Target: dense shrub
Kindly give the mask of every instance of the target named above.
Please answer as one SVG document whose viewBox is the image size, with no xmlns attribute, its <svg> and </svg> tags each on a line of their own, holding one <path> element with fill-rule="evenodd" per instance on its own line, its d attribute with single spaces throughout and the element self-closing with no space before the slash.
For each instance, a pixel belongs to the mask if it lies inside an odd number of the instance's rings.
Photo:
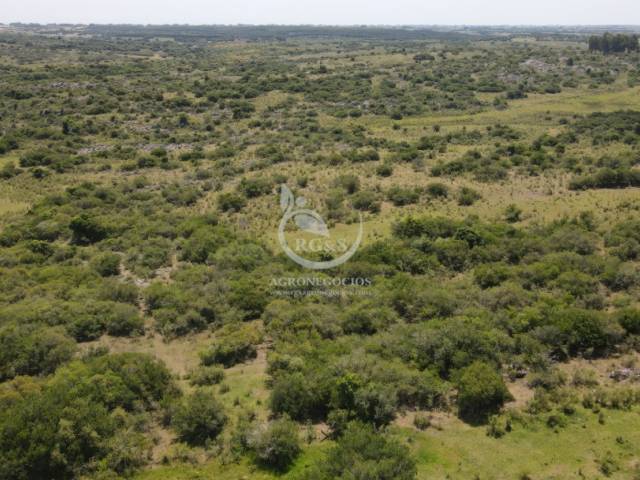
<svg viewBox="0 0 640 480">
<path fill-rule="evenodd" d="M 320 459 L 304 477 L 309 480 L 344 480 L 355 478 L 385 480 L 413 480 L 417 473 L 415 461 L 411 458 L 408 448 L 392 438 L 369 427 L 352 422 L 338 440 L 336 445 L 330 449 L 325 458 Z"/>
<path fill-rule="evenodd" d="M 19 146 L 17 140 L 11 137 L 0 137 L 0 155 L 3 155 L 9 152 L 18 148 Z"/>
<path fill-rule="evenodd" d="M 230 325 L 216 332 L 216 338 L 212 346 L 207 350 L 201 353 L 201 361 L 206 366 L 220 364 L 229 367 L 256 357 L 257 353 L 257 345 L 261 342 L 262 338 L 261 332 L 257 330 L 255 325 L 247 324 L 241 326 L 235 325 Z"/>
<path fill-rule="evenodd" d="M 134 419 L 132 409 L 153 410 L 162 399 L 173 394 L 172 385 L 169 373 L 163 365 L 147 356 L 135 354 L 123 354 L 93 357 L 81 362 L 74 362 L 58 370 L 54 376 L 34 388 L 26 389 L 6 408 L 0 409 L 0 478 L 15 479 L 47 478 L 56 479 L 74 478 L 93 471 L 102 462 L 116 474 L 128 473 L 126 465 L 138 465 L 147 457 L 146 442 L 140 442 L 140 435 L 133 428 L 145 428 L 144 416 Z"/>
<path fill-rule="evenodd" d="M 622 338 L 623 332 L 618 324 L 610 321 L 608 317 L 599 312 L 574 308 L 570 308 L 556 312 L 553 320 L 563 334 L 562 338 L 571 355 L 581 354 L 591 356 L 601 356 L 612 350 L 617 342 Z"/>
<path fill-rule="evenodd" d="M 244 194 L 248 198 L 253 198 L 268 194 L 272 191 L 273 185 L 271 181 L 267 178 L 257 178 L 251 179 L 243 178 L 240 182 L 238 186 L 238 190 Z"/>
<path fill-rule="evenodd" d="M 223 193 L 218 196 L 218 205 L 219 209 L 223 212 L 238 212 L 242 210 L 245 206 L 246 202 L 244 198 L 234 193 L 230 192 L 231 193 Z"/>
<path fill-rule="evenodd" d="M 120 261 L 120 256 L 112 253 L 106 253 L 99 256 L 92 262 L 95 270 L 99 273 L 98 274 L 104 277 L 115 276 L 119 274 Z"/>
<path fill-rule="evenodd" d="M 333 183 L 334 186 L 340 188 L 344 189 L 347 194 L 353 194 L 357 192 L 360 188 L 360 181 L 357 175 L 349 174 L 347 175 L 342 175 L 336 178 Z"/>
<path fill-rule="evenodd" d="M 474 203 L 482 198 L 481 194 L 469 187 L 462 187 L 459 191 L 457 197 L 457 201 L 459 206 L 469 206 L 474 204 Z"/>
<path fill-rule="evenodd" d="M 389 163 L 383 163 L 377 167 L 376 170 L 376 174 L 381 177 L 390 177 L 393 173 L 393 165 Z"/>
<path fill-rule="evenodd" d="M 76 349 L 74 341 L 65 334 L 64 330 L 60 328 L 38 327 L 31 325 L 21 325 L 17 326 L 7 325 L 0 329 L 0 381 L 5 381 L 19 375 L 36 375 L 53 373 L 57 367 L 71 359 Z"/>
<path fill-rule="evenodd" d="M 210 366 L 201 366 L 193 370 L 189 375 L 189 381 L 192 386 L 208 386 L 218 384 L 224 379 L 224 370 L 221 366 L 212 365 Z"/>
<path fill-rule="evenodd" d="M 107 334 L 115 336 L 131 336 L 142 333 L 144 329 L 144 321 L 140 315 L 137 307 L 130 305 L 126 305 L 117 303 L 113 303 L 109 311 L 104 315 L 104 322 Z"/>
<path fill-rule="evenodd" d="M 188 261 L 196 263 L 205 263 L 213 261 L 213 256 L 219 248 L 228 243 L 230 236 L 227 231 L 220 227 L 202 227 L 193 232 L 185 242 L 182 247 L 182 259 Z"/>
<path fill-rule="evenodd" d="M 259 426 L 252 431 L 248 441 L 249 446 L 255 455 L 257 461 L 260 465 L 277 470 L 286 470 L 293 462 L 301 451 L 297 424 L 287 418 L 282 418 Z"/>
<path fill-rule="evenodd" d="M 636 335 L 640 335 L 640 310 L 636 309 L 629 308 L 618 311 L 614 315 L 615 320 L 629 333 Z"/>
<path fill-rule="evenodd" d="M 357 193 L 352 197 L 351 201 L 354 208 L 358 210 L 364 211 L 368 211 L 372 213 L 379 213 L 381 206 L 380 202 L 377 198 L 377 196 L 374 192 L 368 191 L 362 191 Z"/>
<path fill-rule="evenodd" d="M 176 431 L 181 440 L 191 445 L 205 445 L 208 441 L 213 440 L 222 432 L 223 428 L 227 421 L 227 417 L 224 411 L 222 404 L 208 390 L 200 389 L 190 395 L 175 407 L 171 419 L 171 425 Z"/>
<path fill-rule="evenodd" d="M 83 245 L 98 242 L 107 237 L 108 233 L 107 229 L 95 219 L 86 214 L 83 214 L 72 219 L 69 225 L 73 235 L 72 239 L 73 243 Z"/>
<path fill-rule="evenodd" d="M 201 191 L 194 187 L 178 185 L 173 185 L 163 189 L 162 192 L 163 197 L 170 203 L 177 206 L 190 206 L 196 203 L 203 195 Z"/>
<path fill-rule="evenodd" d="M 501 376 L 490 365 L 480 362 L 476 362 L 461 371 L 457 382 L 459 415 L 464 419 L 471 421 L 485 420 L 489 415 L 498 411 L 504 403 L 512 398 Z"/>
<path fill-rule="evenodd" d="M 419 192 L 415 189 L 406 188 L 398 186 L 394 186 L 388 190 L 387 194 L 387 198 L 396 206 L 403 206 L 415 203 L 417 203 L 420 197 Z"/>
<path fill-rule="evenodd" d="M 441 183 L 434 183 L 436 182 L 428 184 L 425 188 L 426 194 L 433 198 L 447 198 L 449 194 L 449 188 L 445 185 Z"/>
<path fill-rule="evenodd" d="M 326 412 L 328 400 L 326 393 L 322 391 L 322 385 L 318 383 L 316 379 L 306 377 L 300 372 L 279 375 L 273 382 L 271 390 L 270 401 L 270 407 L 273 412 L 279 414 L 286 414 L 297 421 L 322 418 Z"/>
<path fill-rule="evenodd" d="M 569 188 L 573 190 L 578 190 L 604 188 L 621 188 L 636 187 L 640 186 L 640 171 L 636 170 L 604 168 L 598 171 L 594 174 L 573 179 L 570 183 Z"/>
</svg>

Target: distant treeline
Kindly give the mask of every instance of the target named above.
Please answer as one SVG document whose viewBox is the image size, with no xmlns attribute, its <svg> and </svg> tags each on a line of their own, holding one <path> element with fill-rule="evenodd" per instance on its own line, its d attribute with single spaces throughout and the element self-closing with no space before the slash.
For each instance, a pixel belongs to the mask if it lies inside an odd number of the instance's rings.
<svg viewBox="0 0 640 480">
<path fill-rule="evenodd" d="M 629 51 L 638 51 L 640 48 L 637 34 L 614 34 L 606 33 L 601 36 L 591 36 L 589 39 L 589 51 L 600 51 L 606 54 L 611 53 L 621 53 Z"/>
<path fill-rule="evenodd" d="M 238 40 L 261 41 L 283 40 L 299 38 L 336 38 L 370 40 L 423 40 L 427 39 L 455 41 L 460 40 L 467 40 L 474 34 L 451 31 L 442 31 L 421 27 L 395 27 L 349 26 L 342 27 L 330 26 L 311 26 L 247 25 L 89 25 L 84 29 L 88 34 L 108 36 L 143 37 L 169 37 L 182 40 L 186 40 L 198 38 L 213 41 L 225 41 Z"/>
</svg>

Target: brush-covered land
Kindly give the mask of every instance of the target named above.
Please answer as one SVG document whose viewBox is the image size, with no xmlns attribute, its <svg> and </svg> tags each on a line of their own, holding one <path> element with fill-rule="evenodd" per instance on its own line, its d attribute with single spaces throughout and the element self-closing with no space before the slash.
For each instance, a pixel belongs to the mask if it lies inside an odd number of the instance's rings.
<svg viewBox="0 0 640 480">
<path fill-rule="evenodd" d="M 640 55 L 634 31 L 514 28 L 414 29 L 302 27 L 53 26 L 0 26 L 0 479 L 331 479 L 640 479 Z M 364 240 L 351 260 L 324 272 L 303 269 L 285 255 L 278 242 L 283 185 L 323 219 L 327 232 L 352 238 L 362 218 Z M 308 278 L 324 280 L 311 296 L 294 294 Z M 330 295 L 335 279 L 367 279 L 367 284 L 340 286 L 341 295 Z M 329 261 L 338 254 L 329 248 L 308 253 L 314 260 Z"/>
</svg>

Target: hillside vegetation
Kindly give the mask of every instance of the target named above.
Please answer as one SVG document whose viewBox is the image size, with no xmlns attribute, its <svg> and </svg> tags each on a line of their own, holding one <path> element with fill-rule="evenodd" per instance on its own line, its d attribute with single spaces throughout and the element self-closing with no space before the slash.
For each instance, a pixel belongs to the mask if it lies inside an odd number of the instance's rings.
<svg viewBox="0 0 640 480">
<path fill-rule="evenodd" d="M 640 53 L 633 47 L 605 54 L 589 48 L 589 35 L 603 32 L 472 29 L 468 31 L 422 30 L 256 27 L 10 26 L 0 32 L 0 479 L 227 479 L 556 479 L 640 478 L 640 212 Z M 354 238 L 362 219 L 364 242 L 350 260 L 330 270 L 314 271 L 297 266 L 280 248 L 277 231 L 284 211 L 283 184 L 303 208 L 317 212 L 330 235 Z M 291 244 L 305 245 L 323 229 L 305 232 L 285 231 Z M 325 246 L 308 256 L 328 262 L 339 254 Z M 343 283 L 335 296 L 334 279 L 365 279 Z M 314 279 L 313 295 L 298 286 Z"/>
</svg>

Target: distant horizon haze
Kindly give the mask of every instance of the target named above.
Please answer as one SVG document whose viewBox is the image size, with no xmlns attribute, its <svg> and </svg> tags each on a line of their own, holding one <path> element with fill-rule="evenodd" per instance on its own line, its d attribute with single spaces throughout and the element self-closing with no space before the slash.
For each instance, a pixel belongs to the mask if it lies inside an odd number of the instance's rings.
<svg viewBox="0 0 640 480">
<path fill-rule="evenodd" d="M 54 2 L 39 0 L 23 0 L 18 2 L 0 0 L 0 23 L 81 24 L 119 24 L 252 25 L 379 26 L 521 26 L 640 26 L 640 3 L 636 0 L 550 0 L 526 1 L 490 0 L 480 3 L 473 0 L 428 1 L 422 0 L 397 0 L 392 3 L 379 0 L 241 0 L 235 1 L 207 0 L 184 0 L 180 2 L 164 0 L 58 0 Z"/>
</svg>

